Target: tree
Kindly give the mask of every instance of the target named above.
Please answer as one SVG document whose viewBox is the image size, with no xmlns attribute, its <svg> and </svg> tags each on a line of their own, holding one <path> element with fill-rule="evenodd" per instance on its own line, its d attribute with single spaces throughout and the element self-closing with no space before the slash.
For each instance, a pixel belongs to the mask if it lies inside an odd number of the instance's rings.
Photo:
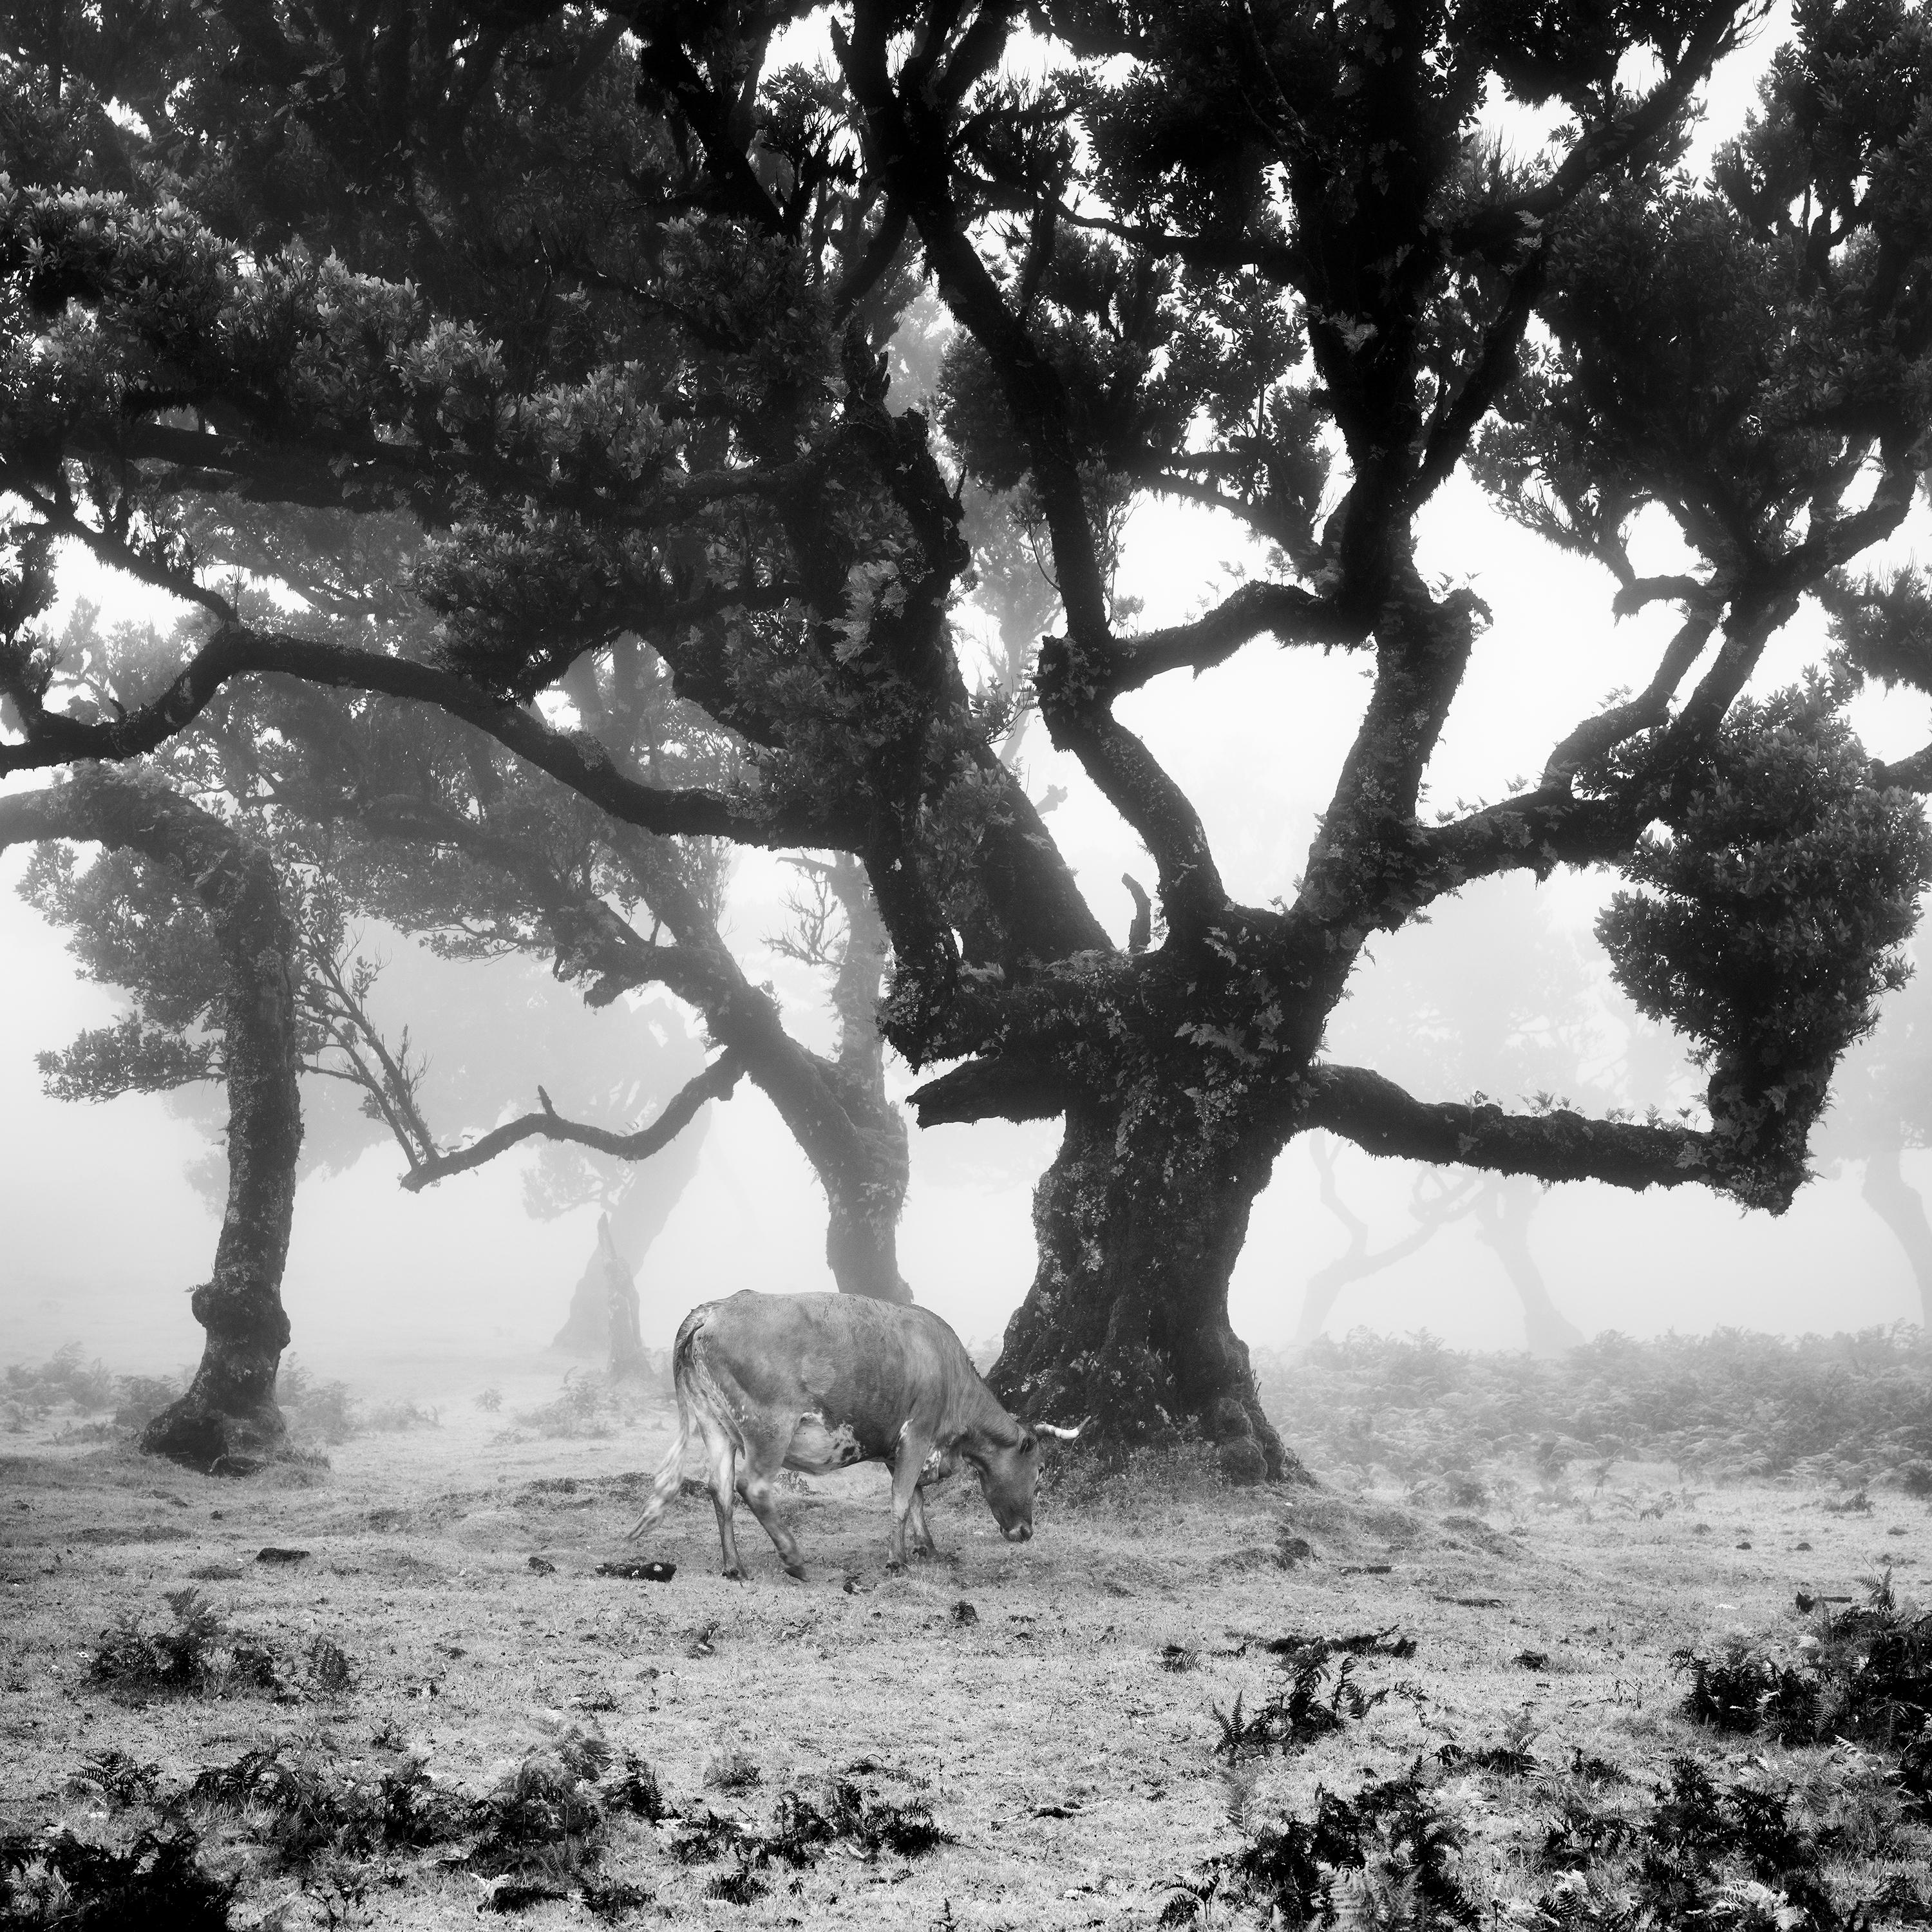
<svg viewBox="0 0 1932 1932">
<path fill-rule="evenodd" d="M 86 767 L 49 787 L 0 799 L 0 845 L 64 841 L 101 844 L 122 872 L 112 929 L 95 933 L 92 964 L 117 958 L 127 981 L 143 976 L 140 955 L 192 960 L 196 970 L 110 1029 L 88 1034 L 47 1066 L 58 1091 L 95 1100 L 122 1090 L 163 1090 L 190 1078 L 220 1078 L 228 1094 L 229 1184 L 212 1277 L 194 1289 L 191 1307 L 206 1336 L 190 1388 L 146 1426 L 142 1447 L 205 1470 L 241 1473 L 275 1450 L 286 1431 L 274 1394 L 280 1358 L 290 1333 L 280 1294 L 292 1223 L 303 1125 L 297 1084 L 300 1052 L 296 935 L 269 856 L 243 833 L 150 774 Z"/>
<path fill-rule="evenodd" d="M 1905 1256 L 1919 1298 L 1922 1325 L 1932 1329 L 1932 1228 L 1921 1192 L 1904 1174 L 1900 1157 L 1904 1151 L 1924 1148 L 1932 1138 L 1932 1064 L 1928 1064 L 1928 1046 L 1932 1046 L 1932 986 L 1920 959 L 1910 987 L 1887 1004 L 1880 1026 L 1848 1056 L 1821 1138 L 1820 1155 L 1830 1162 L 1862 1162 L 1862 1197 L 1886 1226 Z"/>
<path fill-rule="evenodd" d="M 1748 697 L 1769 644 L 1814 590 L 1873 604 L 1844 570 L 1902 523 L 1922 481 L 1928 422 L 1925 17 L 1893 0 L 1802 1 L 1755 118 L 1701 182 L 1679 171 L 1695 90 L 1758 15 L 1733 0 L 1644 0 L 1622 8 L 1043 2 L 1024 16 L 1049 58 L 1009 62 L 1021 14 L 1009 0 L 862 1 L 825 20 L 832 66 L 767 68 L 776 30 L 812 10 L 781 3 L 466 16 L 407 4 L 353 26 L 276 3 L 157 11 L 106 3 L 16 29 L 6 128 L 0 483 L 21 502 L 17 547 L 72 538 L 200 604 L 213 626 L 173 680 L 120 718 L 80 717 L 32 627 L 8 627 L 6 770 L 150 752 L 232 682 L 268 672 L 434 705 L 556 781 L 614 828 L 853 855 L 862 864 L 894 951 L 881 1030 L 916 1069 L 958 1061 L 916 1096 L 922 1121 L 1061 1118 L 1065 1138 L 1035 1201 L 1040 1266 L 994 1376 L 1016 1406 L 1091 1414 L 1103 1439 L 1206 1433 L 1238 1474 L 1287 1472 L 1226 1305 L 1251 1204 L 1286 1144 L 1318 1127 L 1377 1151 L 1540 1179 L 1708 1186 L 1774 1211 L 1792 1198 L 1833 1066 L 1894 984 L 1927 870 L 1924 758 L 1874 772 L 1843 723 L 1844 677 Z M 1486 880 L 1566 865 L 1617 867 L 1628 882 L 1603 932 L 1619 980 L 1706 1060 L 1707 1124 L 1431 1101 L 1323 1055 L 1323 1034 L 1371 938 Z M 1485 622 L 1478 594 L 1424 575 L 1418 524 L 1460 466 L 1528 525 L 1608 571 L 1616 614 L 1682 614 L 1648 684 L 1586 718 L 1508 798 L 1424 823 L 1421 788 Z M 1062 614 L 1033 679 L 1043 726 L 1148 850 L 1160 915 L 1121 947 L 1092 915 L 959 669 L 947 627 L 970 559 L 948 454 L 921 411 L 890 410 L 888 343 L 922 272 L 956 323 L 943 411 L 960 474 L 1037 506 Z M 1249 906 L 1226 889 L 1196 808 L 1115 706 L 1160 676 L 1212 668 L 1263 636 L 1365 656 L 1372 689 L 1293 897 Z M 177 506 L 219 494 L 417 518 L 428 531 L 410 586 L 440 622 L 433 653 L 398 656 L 250 616 L 193 572 Z M 572 729 L 547 693 L 634 637 L 745 754 L 733 783 L 652 782 Z M 1162 495 L 1208 506 L 1252 534 L 1263 568 L 1186 623 L 1124 632 L 1107 564 L 1121 506 Z M 1479 129 L 1491 93 L 1569 117 L 1544 153 L 1512 162 Z M 1683 568 L 1640 571 L 1636 536 L 1670 527 Z"/>
</svg>

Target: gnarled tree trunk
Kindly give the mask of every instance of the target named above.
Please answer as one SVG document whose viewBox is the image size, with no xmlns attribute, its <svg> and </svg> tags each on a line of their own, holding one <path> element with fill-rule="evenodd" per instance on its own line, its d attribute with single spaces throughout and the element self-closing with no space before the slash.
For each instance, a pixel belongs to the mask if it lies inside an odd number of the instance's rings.
<svg viewBox="0 0 1932 1932">
<path fill-rule="evenodd" d="M 1170 1135 L 1138 1134 L 1124 1150 L 1112 1110 L 1085 1106 L 1069 1111 L 1062 1148 L 1036 1190 L 1034 1217 L 1040 1260 L 1032 1289 L 1009 1325 L 992 1385 L 1017 1414 L 1066 1426 L 1086 1421 L 1086 1440 L 1119 1447 L 1205 1434 L 1216 1443 L 1222 1468 L 1233 1480 L 1310 1480 L 1262 1412 L 1246 1347 L 1228 1322 L 1227 1291 L 1255 1198 L 1268 1180 L 1279 1144 L 1274 1136 L 1210 1141 L 1180 1126 Z M 1184 1121 L 1192 1103 L 1180 1097 L 1171 1117 Z"/>
<path fill-rule="evenodd" d="M 227 1133 L 230 1188 L 211 1279 L 192 1291 L 191 1310 L 206 1334 L 202 1358 L 188 1391 L 151 1420 L 140 1438 L 142 1449 L 204 1470 L 239 1473 L 280 1446 L 286 1429 L 274 1394 L 280 1358 L 291 1332 L 280 1293 L 290 1235 L 302 1127 L 299 1100 L 293 934 L 269 856 L 233 827 L 152 776 L 93 766 L 42 791 L 0 802 L 0 844 L 57 837 L 132 850 L 167 872 L 206 913 L 224 962 L 224 1056 L 231 1112 Z"/>
<path fill-rule="evenodd" d="M 910 1176 L 908 1136 L 903 1114 L 886 1096 L 877 1004 L 890 945 L 862 868 L 842 856 L 830 869 L 829 880 L 847 916 L 847 942 L 832 994 L 840 1024 L 839 1056 L 825 1075 L 841 1102 L 845 1132 L 829 1137 L 820 1152 L 800 1137 L 827 1193 L 826 1260 L 839 1292 L 909 1304 L 914 1294 L 899 1271 L 896 1240 Z"/>
<path fill-rule="evenodd" d="M 1908 1258 L 1920 1298 L 1922 1324 L 1932 1330 L 1932 1231 L 1922 1195 L 1902 1174 L 1899 1150 L 1894 1148 L 1873 1154 L 1867 1159 L 1862 1191 L 1864 1197 L 1894 1234 Z"/>
</svg>

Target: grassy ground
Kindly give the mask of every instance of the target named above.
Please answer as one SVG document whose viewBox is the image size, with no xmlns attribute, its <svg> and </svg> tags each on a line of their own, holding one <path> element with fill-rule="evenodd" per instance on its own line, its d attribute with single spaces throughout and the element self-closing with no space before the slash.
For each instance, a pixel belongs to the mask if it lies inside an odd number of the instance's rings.
<svg viewBox="0 0 1932 1932">
<path fill-rule="evenodd" d="M 251 1748 L 307 1741 L 354 1777 L 424 1754 L 440 1786 L 482 1795 L 520 1754 L 573 1723 L 652 1767 L 671 1805 L 767 1826 L 780 1793 L 842 1774 L 884 1801 L 922 1800 L 953 1844 L 912 1858 L 842 1840 L 800 1870 L 775 1864 L 748 1904 L 706 1894 L 729 1861 L 683 1865 L 667 1854 L 679 1826 L 625 1816 L 539 1862 L 534 1875 L 633 1886 L 630 1919 L 700 1926 L 1044 1927 L 1155 1924 L 1180 1879 L 1273 1819 L 1460 1745 L 1526 1747 L 1539 1769 L 1442 1774 L 1436 1800 L 1463 1836 L 1460 1882 L 1486 1918 L 1512 1923 L 1564 1769 L 1580 1751 L 1654 1784 L 1678 1754 L 1806 1792 L 1815 1809 L 1876 1776 L 1844 1747 L 1794 1750 L 1696 1728 L 1679 1717 L 1673 1651 L 1720 1646 L 1728 1632 L 1795 1637 L 1796 1592 L 1849 1595 L 1886 1564 L 1908 1608 L 1932 1559 L 1927 1503 L 1880 1491 L 1868 1512 L 1807 1486 L 1744 1484 L 1696 1493 L 1664 1467 L 1616 1465 L 1600 1482 L 1518 1480 L 1506 1507 L 1417 1507 L 1390 1492 L 1233 1490 L 1194 1464 L 1148 1461 L 1120 1475 L 1064 1472 L 1042 1502 L 1032 1544 L 1005 1546 L 975 1494 L 957 1484 L 931 1513 L 944 1559 L 885 1574 L 886 1480 L 861 1470 L 790 1496 L 812 1577 L 791 1582 L 748 1513 L 740 1514 L 750 1582 L 722 1580 L 709 1503 L 681 1500 L 640 1552 L 620 1540 L 670 1431 L 656 1406 L 608 1436 L 560 1437 L 514 1419 L 556 1395 L 556 1372 L 496 1378 L 502 1406 L 486 1412 L 468 1388 L 440 1394 L 439 1425 L 355 1438 L 330 1449 L 328 1469 L 284 1468 L 240 1482 L 199 1478 L 140 1458 L 54 1409 L 0 1436 L 0 1826 L 123 1843 L 160 1815 L 74 1786 L 87 1757 L 113 1749 L 158 1768 L 163 1796 Z M 242 1874 L 236 1924 L 454 1926 L 494 1897 L 464 1846 L 280 1858 L 262 1846 L 260 1810 L 191 1811 L 209 1862 Z M 1215 1709 L 1254 1708 L 1284 1682 L 1269 1638 L 1395 1628 L 1416 1641 L 1412 1657 L 1364 1658 L 1352 1681 L 1393 1695 L 1300 1749 L 1228 1761 Z M 193 1586 L 244 1640 L 284 1660 L 270 1681 L 157 1695 L 92 1675 L 103 1634 L 123 1618 L 168 1628 L 167 1594 Z M 1932 1838 L 1908 1826 L 1834 1840 L 1832 1882 L 1864 1894 L 1924 1864 Z M 598 1576 L 598 1562 L 644 1554 L 677 1564 L 668 1584 Z M 588 1923 L 576 1900 L 536 1904 L 520 1922 L 536 1928 Z M 324 1684 L 318 1637 L 346 1655 L 347 1685 Z M 264 1546 L 305 1548 L 299 1562 L 258 1562 Z M 1314 1555 L 1284 1569 L 1278 1553 L 1298 1536 Z M 1252 1922 L 1212 1903 L 1203 1922 Z"/>
</svg>

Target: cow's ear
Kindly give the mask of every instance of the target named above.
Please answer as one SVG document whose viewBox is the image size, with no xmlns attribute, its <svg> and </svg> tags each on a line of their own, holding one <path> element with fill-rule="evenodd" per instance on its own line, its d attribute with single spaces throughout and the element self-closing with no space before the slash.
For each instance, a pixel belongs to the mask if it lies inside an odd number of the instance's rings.
<svg viewBox="0 0 1932 1932">
<path fill-rule="evenodd" d="M 1023 1454 L 1031 1454 L 1038 1448 L 1038 1438 L 1031 1430 L 1024 1430 L 1018 1446 L 1020 1452 Z"/>
</svg>

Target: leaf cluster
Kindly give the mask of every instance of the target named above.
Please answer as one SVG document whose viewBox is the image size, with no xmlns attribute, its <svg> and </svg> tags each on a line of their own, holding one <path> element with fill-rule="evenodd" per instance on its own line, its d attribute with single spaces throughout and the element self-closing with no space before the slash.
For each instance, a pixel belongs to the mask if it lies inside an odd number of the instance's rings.
<svg viewBox="0 0 1932 1932">
<path fill-rule="evenodd" d="M 1822 680 L 1762 700 L 1741 702 L 1723 724 L 1704 770 L 1661 801 L 1659 828 L 1645 835 L 1618 868 L 1636 890 L 1618 892 L 1597 926 L 1617 982 L 1645 1015 L 1671 1024 L 1712 1070 L 1708 1102 L 1720 1131 L 1735 1137 L 1739 1156 L 1765 1170 L 1751 1187 L 1766 1202 L 1786 1201 L 1802 1174 L 1807 1136 L 1839 1057 L 1875 1024 L 1880 997 L 1904 986 L 1909 970 L 1902 949 L 1916 925 L 1918 898 L 1932 879 L 1932 838 L 1916 800 L 1868 784 L 1868 763 L 1841 714 L 1839 692 Z"/>
</svg>

